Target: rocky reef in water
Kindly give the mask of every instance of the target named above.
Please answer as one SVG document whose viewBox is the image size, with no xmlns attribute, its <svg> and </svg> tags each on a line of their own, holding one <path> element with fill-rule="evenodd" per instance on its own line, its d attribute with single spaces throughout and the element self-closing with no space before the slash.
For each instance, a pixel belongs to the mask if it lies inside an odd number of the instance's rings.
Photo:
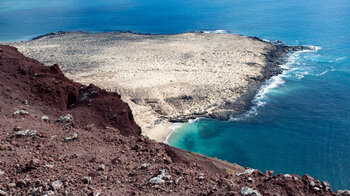
<svg viewBox="0 0 350 196">
<path fill-rule="evenodd" d="M 121 100 L 118 94 L 105 91 L 93 85 L 85 86 L 67 79 L 61 71 L 58 65 L 45 66 L 35 60 L 25 57 L 13 47 L 0 45 L 0 195 L 157 195 L 292 195 L 336 195 L 331 189 L 327 182 L 322 182 L 307 175 L 302 177 L 292 174 L 282 174 L 272 175 L 272 171 L 262 172 L 201 155 L 192 153 L 157 142 L 141 135 L 141 129 L 135 122 L 129 106 Z M 350 195 L 348 191 L 338 192 L 343 195 Z"/>
</svg>

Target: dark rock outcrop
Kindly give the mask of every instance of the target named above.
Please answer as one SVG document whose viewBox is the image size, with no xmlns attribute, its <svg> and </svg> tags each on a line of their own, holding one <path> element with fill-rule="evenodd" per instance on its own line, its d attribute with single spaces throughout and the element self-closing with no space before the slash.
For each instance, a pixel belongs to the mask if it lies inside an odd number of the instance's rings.
<svg viewBox="0 0 350 196">
<path fill-rule="evenodd" d="M 135 122 L 129 106 L 120 99 L 120 95 L 116 93 L 109 93 L 94 85 L 86 86 L 76 83 L 66 78 L 59 68 L 57 64 L 50 66 L 44 66 L 37 61 L 23 56 L 13 47 L 5 46 L 1 46 L 3 51 L 1 54 L 0 75 L 3 95 L 12 99 L 26 99 L 32 106 L 36 106 L 45 110 L 46 115 L 57 116 L 67 111 L 74 116 L 74 123 L 80 126 L 92 123 L 99 128 L 104 128 L 108 126 L 116 128 L 120 130 L 123 135 L 140 135 L 141 130 Z"/>
</svg>

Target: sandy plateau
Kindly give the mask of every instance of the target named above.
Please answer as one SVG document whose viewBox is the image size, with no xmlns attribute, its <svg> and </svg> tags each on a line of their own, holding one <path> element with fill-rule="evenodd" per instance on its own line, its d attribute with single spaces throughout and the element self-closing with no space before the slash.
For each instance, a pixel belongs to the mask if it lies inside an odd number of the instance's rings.
<svg viewBox="0 0 350 196">
<path fill-rule="evenodd" d="M 169 133 L 171 122 L 182 122 L 192 118 L 205 117 L 226 118 L 230 115 L 241 111 L 249 105 L 251 99 L 262 82 L 277 72 L 277 61 L 288 49 L 281 46 L 276 46 L 258 39 L 237 35 L 223 34 L 188 33 L 172 35 L 146 35 L 127 33 L 108 33 L 90 34 L 77 32 L 71 33 L 62 32 L 49 34 L 30 41 L 10 43 L 25 55 L 38 60 L 47 65 L 58 64 L 66 76 L 74 81 L 86 84 L 92 83 L 102 88 L 120 93 L 123 100 L 127 102 L 132 109 L 136 122 L 141 126 L 143 134 L 157 141 L 163 141 Z"/>
</svg>

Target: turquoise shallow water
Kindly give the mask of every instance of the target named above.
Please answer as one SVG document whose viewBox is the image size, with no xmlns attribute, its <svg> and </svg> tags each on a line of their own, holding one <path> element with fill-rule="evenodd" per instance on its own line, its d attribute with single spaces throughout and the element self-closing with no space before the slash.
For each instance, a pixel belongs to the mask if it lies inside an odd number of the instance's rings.
<svg viewBox="0 0 350 196">
<path fill-rule="evenodd" d="M 205 0 L 170 0 L 166 1 L 156 0 L 143 1 L 137 0 L 121 0 L 117 1 L 107 0 L 94 1 L 90 0 L 33 0 L 29 1 L 15 0 L 1 0 L 0 5 L 0 41 L 25 40 L 43 34 L 59 30 L 72 31 L 80 30 L 94 32 L 125 30 L 144 33 L 174 33 L 197 30 L 225 30 L 229 33 L 235 33 L 259 37 L 270 40 L 280 40 L 291 45 L 312 45 L 322 47 L 318 51 L 293 54 L 290 58 L 284 74 L 274 78 L 264 85 L 258 96 L 252 103 L 252 109 L 242 115 L 233 117 L 231 121 L 201 120 L 184 125 L 173 133 L 168 141 L 170 145 L 216 157 L 243 165 L 262 170 L 267 169 L 285 173 L 309 174 L 320 179 L 329 181 L 334 189 L 350 189 L 350 41 L 350 1 L 344 0 L 329 1 L 325 0 L 298 0 L 294 1 L 280 0 L 238 1 L 220 0 L 213 1 Z"/>
</svg>

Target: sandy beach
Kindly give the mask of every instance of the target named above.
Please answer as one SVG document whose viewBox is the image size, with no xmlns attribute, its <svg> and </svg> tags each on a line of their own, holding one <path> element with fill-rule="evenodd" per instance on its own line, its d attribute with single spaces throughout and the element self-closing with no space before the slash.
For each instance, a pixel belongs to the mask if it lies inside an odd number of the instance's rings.
<svg viewBox="0 0 350 196">
<path fill-rule="evenodd" d="M 27 56 L 34 58 L 47 65 L 58 64 L 67 77 L 75 81 L 85 84 L 92 83 L 102 88 L 120 93 L 124 101 L 128 103 L 132 110 L 136 121 L 141 126 L 143 134 L 157 141 L 163 142 L 170 132 L 169 126 L 174 122 L 185 122 L 189 119 L 200 117 L 219 118 L 225 119 L 232 115 L 240 112 L 248 107 L 258 88 L 262 82 L 279 72 L 278 61 L 290 48 L 286 46 L 276 46 L 258 39 L 238 35 L 224 34 L 189 33 L 171 35 L 147 35 L 127 33 L 105 33 L 91 34 L 76 32 L 67 33 L 63 32 L 50 34 L 30 41 L 10 43 Z"/>
</svg>

